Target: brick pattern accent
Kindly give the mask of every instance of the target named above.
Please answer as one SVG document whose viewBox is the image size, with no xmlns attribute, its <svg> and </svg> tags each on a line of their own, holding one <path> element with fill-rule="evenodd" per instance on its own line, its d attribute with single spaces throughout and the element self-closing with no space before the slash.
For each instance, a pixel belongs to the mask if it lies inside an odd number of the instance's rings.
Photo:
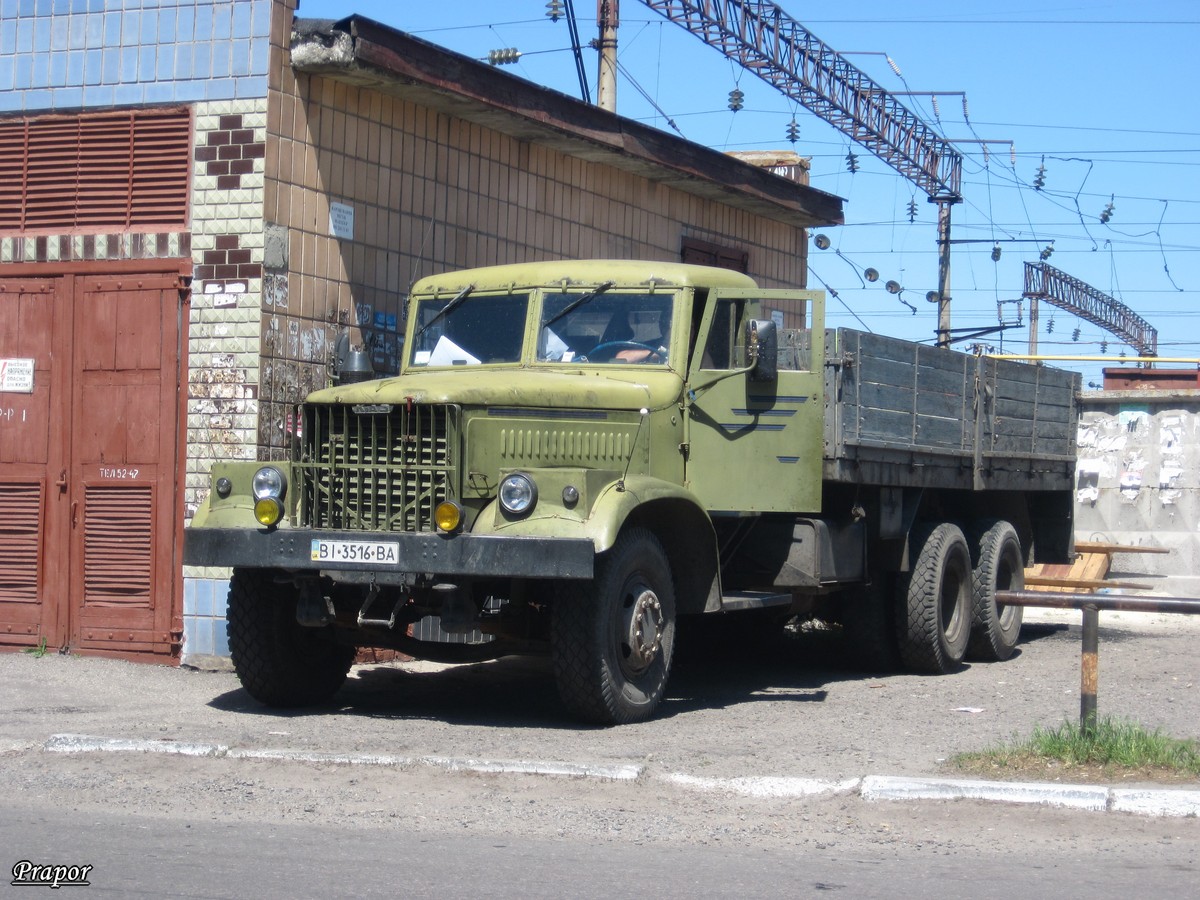
<svg viewBox="0 0 1200 900">
<path fill-rule="evenodd" d="M 195 151 L 196 173 L 204 179 L 206 200 L 216 199 L 218 208 L 222 207 L 220 193 L 225 192 L 228 200 L 249 202 L 261 197 L 266 145 L 264 128 L 256 127 L 262 120 L 262 116 L 248 116 L 241 113 L 229 113 L 216 115 L 216 127 L 209 129 Z M 248 242 L 244 247 L 240 233 L 214 234 L 196 260 L 195 277 L 200 280 L 241 280 L 262 279 L 261 242 Z"/>
<path fill-rule="evenodd" d="M 32 263 L 174 258 L 186 258 L 191 256 L 191 235 L 187 232 L 161 232 L 153 233 L 87 234 L 23 236 L 0 236 L 0 263 Z"/>
</svg>

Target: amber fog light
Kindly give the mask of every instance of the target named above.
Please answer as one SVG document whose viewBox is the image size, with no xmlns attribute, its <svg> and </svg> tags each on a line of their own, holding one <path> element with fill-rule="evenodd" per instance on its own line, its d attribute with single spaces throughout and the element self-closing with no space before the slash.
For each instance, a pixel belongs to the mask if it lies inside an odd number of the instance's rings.
<svg viewBox="0 0 1200 900">
<path fill-rule="evenodd" d="M 275 526 L 283 517 L 283 507 L 279 500 L 271 497 L 265 497 L 255 501 L 254 512 L 256 520 L 265 527 Z"/>
<path fill-rule="evenodd" d="M 461 507 L 453 501 L 443 501 L 436 506 L 434 513 L 434 523 L 441 532 L 453 532 L 458 530 L 462 523 L 463 515 Z"/>
</svg>

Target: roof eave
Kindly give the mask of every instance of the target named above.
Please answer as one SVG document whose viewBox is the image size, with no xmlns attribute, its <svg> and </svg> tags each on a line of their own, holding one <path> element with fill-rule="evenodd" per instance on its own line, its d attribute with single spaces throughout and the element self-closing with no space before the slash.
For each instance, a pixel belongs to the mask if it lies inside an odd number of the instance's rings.
<svg viewBox="0 0 1200 900">
<path fill-rule="evenodd" d="M 522 140 L 546 146 L 570 156 L 618 168 L 695 195 L 714 200 L 799 227 L 834 225 L 843 223 L 842 199 L 800 184 L 730 156 L 617 115 L 360 16 L 352 16 L 338 21 L 296 19 L 292 31 L 292 67 L 299 72 L 317 74 L 407 99 Z"/>
</svg>

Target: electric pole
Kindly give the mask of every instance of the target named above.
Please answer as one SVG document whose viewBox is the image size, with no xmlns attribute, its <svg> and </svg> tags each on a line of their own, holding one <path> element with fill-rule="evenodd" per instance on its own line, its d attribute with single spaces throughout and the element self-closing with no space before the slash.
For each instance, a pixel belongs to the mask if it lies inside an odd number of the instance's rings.
<svg viewBox="0 0 1200 900">
<path fill-rule="evenodd" d="M 599 55 L 597 98 L 597 104 L 600 108 L 616 113 L 617 30 L 619 23 L 619 0 L 598 0 L 597 9 L 597 18 L 599 29 L 598 51 Z"/>
</svg>

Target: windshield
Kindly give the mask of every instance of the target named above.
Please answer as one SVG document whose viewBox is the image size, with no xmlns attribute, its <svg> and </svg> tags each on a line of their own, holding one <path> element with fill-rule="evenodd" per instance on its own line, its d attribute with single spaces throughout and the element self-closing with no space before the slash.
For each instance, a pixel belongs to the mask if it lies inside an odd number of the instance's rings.
<svg viewBox="0 0 1200 900">
<path fill-rule="evenodd" d="M 530 294 L 507 294 L 491 296 L 471 294 L 419 301 L 417 305 L 415 335 L 408 364 L 415 367 L 469 365 L 519 362 Z"/>
<path fill-rule="evenodd" d="M 577 303 L 583 295 L 575 293 L 546 293 L 543 301 L 542 322 L 549 323 L 540 329 L 538 343 L 538 362 L 638 363 L 664 365 L 668 364 L 673 293 L 599 293 L 582 303 Z"/>
</svg>

